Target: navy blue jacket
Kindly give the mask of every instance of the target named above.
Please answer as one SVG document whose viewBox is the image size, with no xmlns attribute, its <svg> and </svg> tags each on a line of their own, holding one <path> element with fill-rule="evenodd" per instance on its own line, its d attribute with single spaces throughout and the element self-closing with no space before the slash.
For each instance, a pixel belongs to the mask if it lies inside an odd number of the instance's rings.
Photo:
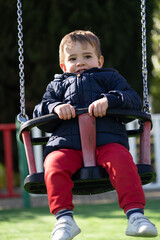
<svg viewBox="0 0 160 240">
<path fill-rule="evenodd" d="M 140 98 L 135 91 L 131 88 L 127 82 L 116 70 L 104 68 L 99 69 L 94 67 L 93 69 L 87 70 L 80 75 L 70 73 L 56 74 L 53 81 L 49 83 L 43 96 L 41 103 L 36 106 L 33 113 L 33 117 L 36 117 L 51 113 L 56 106 L 63 103 L 68 103 L 75 107 L 75 109 L 88 107 L 92 102 L 105 96 L 107 97 L 109 109 L 114 108 L 141 110 L 142 106 Z M 80 135 L 79 134 L 78 119 L 75 118 L 70 120 L 64 120 L 60 126 L 53 132 L 46 146 L 45 152 L 45 156 L 52 151 L 64 148 L 81 149 Z M 117 120 L 117 118 L 103 117 L 101 119 L 99 116 L 96 120 L 96 126 L 97 138 L 96 136 L 97 146 L 103 145 L 109 143 L 117 143 L 121 144 L 127 148 L 129 148 L 128 143 L 128 138 L 124 124 Z"/>
</svg>

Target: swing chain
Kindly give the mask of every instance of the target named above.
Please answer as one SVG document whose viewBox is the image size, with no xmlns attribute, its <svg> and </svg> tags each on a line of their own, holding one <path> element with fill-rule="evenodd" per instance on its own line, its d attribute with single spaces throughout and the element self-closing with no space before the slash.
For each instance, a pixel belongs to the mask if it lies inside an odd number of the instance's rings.
<svg viewBox="0 0 160 240">
<path fill-rule="evenodd" d="M 149 113 L 150 107 L 149 103 L 148 94 L 147 77 L 148 72 L 147 69 L 147 54 L 146 45 L 147 47 L 146 40 L 146 15 L 145 0 L 141 0 L 141 21 L 142 41 L 142 68 L 143 86 L 143 110 L 147 113 Z"/>
<path fill-rule="evenodd" d="M 21 112 L 18 114 L 17 118 L 20 123 L 27 121 L 29 119 L 25 112 L 25 89 L 24 82 L 25 84 L 24 75 L 24 59 L 23 52 L 24 54 L 23 43 L 23 34 L 22 29 L 23 31 L 22 20 L 22 9 L 21 11 L 22 5 L 21 0 L 17 0 L 17 14 L 18 32 L 18 43 L 19 49 L 18 47 L 19 57 L 19 68 L 20 86 L 20 108 Z"/>
</svg>

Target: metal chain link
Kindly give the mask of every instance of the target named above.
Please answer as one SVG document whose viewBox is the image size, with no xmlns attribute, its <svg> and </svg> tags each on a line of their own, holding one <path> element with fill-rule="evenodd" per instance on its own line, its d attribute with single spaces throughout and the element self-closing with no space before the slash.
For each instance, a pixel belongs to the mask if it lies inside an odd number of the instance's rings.
<svg viewBox="0 0 160 240">
<path fill-rule="evenodd" d="M 20 108 L 21 112 L 19 113 L 17 117 L 19 122 L 24 122 L 29 119 L 25 112 L 25 88 L 24 83 L 25 85 L 24 74 L 24 66 L 23 61 L 24 63 L 24 59 L 23 52 L 24 54 L 23 45 L 23 34 L 22 29 L 23 31 L 22 20 L 22 9 L 21 11 L 22 5 L 21 0 L 17 0 L 17 14 L 18 32 L 18 43 L 19 49 L 18 47 L 19 59 L 19 68 L 20 86 Z"/>
<path fill-rule="evenodd" d="M 142 39 L 142 69 L 143 85 L 143 110 L 147 113 L 149 113 L 150 108 L 149 103 L 148 94 L 147 77 L 148 72 L 147 69 L 147 52 L 146 48 L 147 44 L 146 43 L 146 15 L 145 0 L 141 0 L 141 23 Z"/>
</svg>

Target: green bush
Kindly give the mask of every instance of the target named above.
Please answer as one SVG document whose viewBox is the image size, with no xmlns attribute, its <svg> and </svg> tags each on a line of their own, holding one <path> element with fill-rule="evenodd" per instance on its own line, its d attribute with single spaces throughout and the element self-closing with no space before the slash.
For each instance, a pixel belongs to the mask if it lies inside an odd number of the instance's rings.
<svg viewBox="0 0 160 240">
<path fill-rule="evenodd" d="M 0 164 L 0 190 L 3 190 L 7 188 L 7 184 L 6 171 L 5 167 L 1 162 Z M 14 172 L 13 175 L 13 186 L 15 187 L 19 187 L 20 185 L 20 174 L 16 172 Z"/>
<path fill-rule="evenodd" d="M 5 189 L 6 187 L 6 176 L 5 167 L 1 162 L 0 165 L 0 189 Z"/>
</svg>

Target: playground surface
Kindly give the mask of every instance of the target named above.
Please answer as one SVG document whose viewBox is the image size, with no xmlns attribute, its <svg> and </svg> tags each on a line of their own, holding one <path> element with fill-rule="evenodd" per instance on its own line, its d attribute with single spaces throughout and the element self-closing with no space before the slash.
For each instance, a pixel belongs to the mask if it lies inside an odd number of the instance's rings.
<svg viewBox="0 0 160 240">
<path fill-rule="evenodd" d="M 109 203 L 118 202 L 117 196 L 115 191 L 110 191 L 112 192 L 101 193 L 103 194 L 79 196 L 77 195 L 73 197 L 73 200 L 74 204 L 96 204 L 94 203 L 102 204 Z M 23 198 L 21 197 L 15 198 L 4 198 L 0 199 L 0 210 L 9 209 L 13 209 L 22 208 L 24 207 Z M 48 206 L 48 202 L 47 195 L 31 195 L 30 198 L 30 205 L 31 207 L 35 207 Z M 160 189 L 155 189 L 157 190 L 144 190 L 145 196 L 146 196 L 146 200 L 149 199 L 149 200 L 160 199 Z"/>
<path fill-rule="evenodd" d="M 118 207 L 117 201 L 112 203 L 104 204 L 76 204 L 74 211 L 74 217 L 82 232 L 76 238 L 76 240 L 107 240 L 105 239 L 114 240 L 116 239 L 121 240 L 131 240 L 131 237 L 125 235 L 125 231 L 127 226 L 127 219 L 124 214 L 122 210 Z M 51 233 L 56 220 L 50 212 L 48 206 L 42 207 L 33 207 L 28 209 L 22 208 L 17 209 L 1 210 L 0 213 L 0 221 L 1 225 L 0 230 L 0 240 L 38 240 L 51 239 Z M 159 232 L 160 226 L 160 216 L 159 214 L 160 210 L 159 199 L 157 200 L 148 200 L 146 208 L 145 213 L 148 218 L 153 221 Z M 160 240 L 160 235 L 156 236 L 156 240 Z M 140 238 L 140 240 L 146 240 L 146 238 Z"/>
</svg>

